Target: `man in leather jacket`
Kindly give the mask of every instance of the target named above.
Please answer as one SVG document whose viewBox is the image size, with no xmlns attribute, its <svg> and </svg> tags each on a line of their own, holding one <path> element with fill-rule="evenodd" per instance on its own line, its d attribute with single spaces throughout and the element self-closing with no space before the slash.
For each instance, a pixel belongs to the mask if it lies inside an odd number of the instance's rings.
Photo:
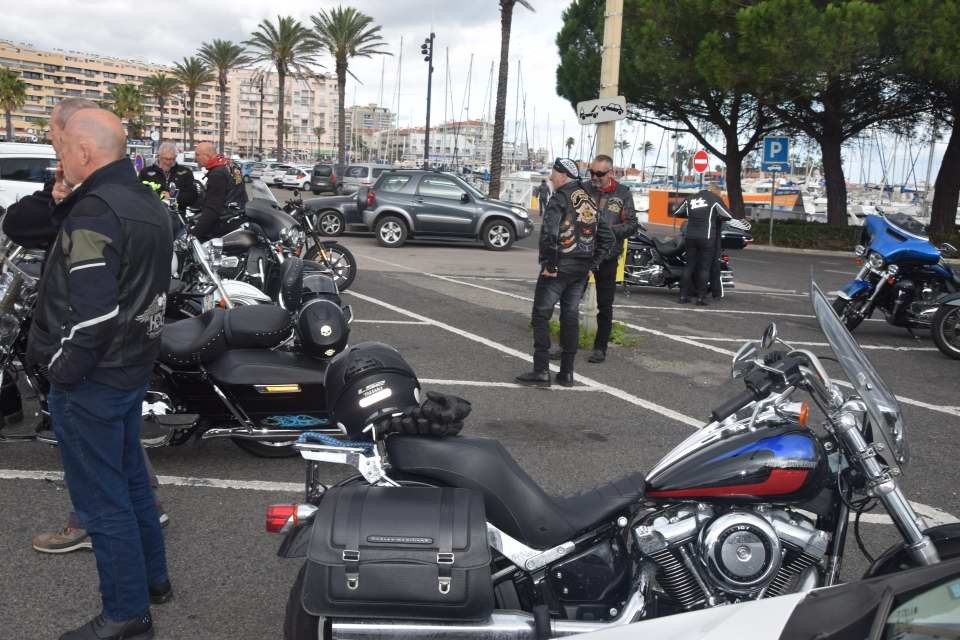
<svg viewBox="0 0 960 640">
<path fill-rule="evenodd" d="M 696 292 L 698 305 L 702 306 L 706 305 L 704 298 L 712 263 L 715 259 L 723 221 L 732 219 L 732 215 L 727 209 L 719 195 L 719 189 L 712 186 L 710 190 L 702 190 L 686 200 L 674 213 L 674 217 L 687 218 L 685 237 L 686 265 L 681 283 L 680 303 L 687 303 L 692 290 Z"/>
<path fill-rule="evenodd" d="M 605 361 L 607 348 L 612 328 L 613 308 L 616 286 L 616 272 L 624 241 L 635 234 L 640 226 L 637 218 L 632 195 L 629 188 L 617 182 L 610 173 L 613 167 L 612 157 L 602 154 L 597 156 L 591 166 L 591 182 L 589 190 L 603 217 L 610 224 L 615 240 L 609 253 L 594 271 L 598 307 L 597 320 L 597 332 L 589 362 L 598 363 Z"/>
<path fill-rule="evenodd" d="M 193 172 L 187 167 L 177 163 L 178 150 L 175 144 L 171 142 L 164 142 L 159 146 L 156 163 L 140 171 L 139 179 L 143 182 L 154 184 L 159 192 L 165 192 L 169 190 L 169 185 L 173 183 L 177 191 L 176 201 L 181 213 L 198 201 L 198 195 Z"/>
<path fill-rule="evenodd" d="M 550 386 L 549 363 L 550 338 L 549 322 L 556 304 L 560 302 L 560 340 L 562 348 L 561 367 L 556 379 L 562 386 L 574 386 L 573 369 L 579 338 L 578 308 L 590 270 L 597 268 L 602 260 L 609 255 L 613 241 L 613 234 L 606 220 L 601 217 L 595 204 L 581 183 L 578 167 L 572 160 L 557 158 L 550 179 L 555 190 L 548 203 L 541 228 L 539 257 L 540 271 L 533 304 L 532 319 L 534 338 L 534 356 L 533 371 L 516 377 L 519 383 L 540 386 Z"/>
<path fill-rule="evenodd" d="M 198 220 L 192 232 L 201 242 L 222 234 L 221 222 L 229 216 L 228 206 L 237 205 L 242 209 L 247 201 L 247 197 L 241 169 L 234 163 L 224 156 L 217 154 L 214 145 L 204 141 L 196 146 L 196 158 L 198 163 L 207 169 L 206 194 Z"/>
<path fill-rule="evenodd" d="M 27 362 L 44 371 L 51 384 L 48 403 L 71 499 L 91 538 L 101 584 L 102 613 L 83 626 L 61 636 L 61 640 L 101 640 L 152 635 L 151 598 L 171 593 L 160 521 L 140 444 L 141 404 L 160 345 L 172 250 L 172 239 L 167 211 L 151 189 L 140 182 L 126 154 L 126 138 L 119 118 L 106 110 L 88 109 L 76 113 L 66 125 L 59 151 L 65 185 L 73 189 L 54 210 L 53 221 L 60 229 L 46 260 L 28 342 Z"/>
</svg>

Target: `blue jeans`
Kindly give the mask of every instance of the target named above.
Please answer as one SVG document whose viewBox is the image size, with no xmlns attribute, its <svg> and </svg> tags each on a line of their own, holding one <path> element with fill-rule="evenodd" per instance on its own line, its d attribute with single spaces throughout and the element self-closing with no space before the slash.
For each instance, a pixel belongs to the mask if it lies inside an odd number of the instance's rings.
<svg viewBox="0 0 960 640">
<path fill-rule="evenodd" d="M 534 339 L 534 371 L 545 372 L 549 370 L 549 354 L 550 346 L 549 323 L 558 302 L 560 303 L 560 344 L 563 351 L 561 366 L 561 373 L 572 373 L 579 340 L 579 306 L 587 281 L 589 270 L 581 272 L 559 272 L 556 277 L 546 278 L 541 273 L 536 286 L 532 314 L 532 320 Z"/>
<path fill-rule="evenodd" d="M 120 390 L 92 381 L 85 381 L 68 389 L 51 384 L 48 402 L 54 429 L 57 436 L 66 482 L 74 508 L 90 534 L 98 570 L 104 615 L 114 620 L 128 620 L 141 615 L 149 609 L 148 587 L 168 580 L 163 535 L 140 441 L 141 404 L 147 385 L 131 390 Z"/>
</svg>

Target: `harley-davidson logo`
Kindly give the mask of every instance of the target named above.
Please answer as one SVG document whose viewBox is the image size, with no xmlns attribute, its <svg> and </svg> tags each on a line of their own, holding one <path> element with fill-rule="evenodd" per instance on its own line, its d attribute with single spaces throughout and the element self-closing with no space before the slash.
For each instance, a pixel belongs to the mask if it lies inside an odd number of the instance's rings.
<svg viewBox="0 0 960 640">
<path fill-rule="evenodd" d="M 388 544 L 413 544 L 428 545 L 434 542 L 433 538 L 423 537 L 389 536 L 372 535 L 367 537 L 367 542 L 371 543 Z"/>
</svg>

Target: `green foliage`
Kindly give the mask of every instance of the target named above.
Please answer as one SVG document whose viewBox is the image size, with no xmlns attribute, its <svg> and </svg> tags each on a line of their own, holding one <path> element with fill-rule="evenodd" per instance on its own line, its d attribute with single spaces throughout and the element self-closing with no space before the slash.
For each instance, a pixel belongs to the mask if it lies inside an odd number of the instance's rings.
<svg viewBox="0 0 960 640">
<path fill-rule="evenodd" d="M 174 64 L 174 77 L 182 84 L 188 95 L 188 99 L 190 118 L 186 124 L 189 132 L 189 145 L 193 147 L 196 123 L 195 112 L 196 93 L 201 86 L 214 80 L 214 74 L 203 60 L 195 56 L 190 56 Z"/>
<path fill-rule="evenodd" d="M 226 123 L 227 84 L 229 71 L 247 65 L 251 59 L 245 52 L 242 46 L 226 40 L 215 39 L 210 43 L 204 43 L 197 54 L 212 70 L 216 70 L 221 101 L 219 116 L 219 151 L 223 154 Z"/>
<path fill-rule="evenodd" d="M 165 111 L 165 106 L 168 99 L 177 94 L 180 90 L 180 84 L 177 78 L 168 75 L 161 71 L 146 78 L 142 85 L 143 90 L 146 94 L 151 96 L 157 101 L 158 109 L 160 113 L 159 132 L 160 138 L 163 139 L 163 134 Z"/>
<path fill-rule="evenodd" d="M 12 121 L 12 112 L 18 109 L 24 105 L 26 101 L 26 85 L 18 76 L 15 72 L 7 69 L 0 69 L 0 108 L 4 111 L 6 123 L 6 136 L 8 141 L 13 141 L 14 137 L 14 129 Z"/>
<path fill-rule="evenodd" d="M 635 334 L 630 334 L 628 328 L 620 322 L 613 322 L 610 338 L 610 344 L 628 348 L 635 348 L 641 346 L 645 340 L 640 336 Z M 597 332 L 586 332 L 581 326 L 579 334 L 579 348 L 585 350 L 592 350 Z M 555 343 L 559 343 L 560 329 L 560 323 L 556 320 L 551 320 L 549 324 L 550 334 L 551 338 Z"/>
<path fill-rule="evenodd" d="M 847 251 L 852 250 L 860 240 L 861 229 L 857 227 L 839 227 L 820 223 L 806 222 L 795 220 L 774 220 L 774 245 L 779 247 Z M 769 236 L 769 220 L 762 220 L 755 223 L 752 232 L 755 243 L 761 245 L 768 244 Z M 732 262 L 736 263 L 736 253 L 730 257 Z"/>
<path fill-rule="evenodd" d="M 563 25 L 556 38 L 556 42 L 560 56 L 560 64 L 557 70 L 557 94 L 566 99 L 574 106 L 578 102 L 598 98 L 603 32 L 603 12 L 605 0 L 575 0 L 562 14 Z M 621 80 L 625 79 L 625 74 L 621 69 Z M 628 41 L 624 38 L 624 46 Z"/>
<path fill-rule="evenodd" d="M 142 134 L 144 114 L 143 98 L 139 87 L 132 84 L 125 84 L 111 86 L 108 99 L 111 103 L 110 108 L 118 117 L 127 122 L 128 135 L 132 138 L 140 138 Z"/>
</svg>

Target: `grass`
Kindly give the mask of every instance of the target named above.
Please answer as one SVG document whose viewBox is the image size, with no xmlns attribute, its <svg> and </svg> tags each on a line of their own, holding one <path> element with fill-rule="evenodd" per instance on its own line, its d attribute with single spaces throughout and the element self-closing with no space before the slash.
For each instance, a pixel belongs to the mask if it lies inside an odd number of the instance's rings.
<svg viewBox="0 0 960 640">
<path fill-rule="evenodd" d="M 634 334 L 630 334 L 627 327 L 621 323 L 614 321 L 611 329 L 610 344 L 625 347 L 638 347 L 643 344 L 644 340 L 641 336 Z M 579 339 L 579 349 L 592 349 L 596 335 L 595 332 L 587 332 L 580 326 Z M 551 339 L 555 343 L 559 342 L 560 326 L 559 320 L 551 320 L 549 326 Z"/>
</svg>

